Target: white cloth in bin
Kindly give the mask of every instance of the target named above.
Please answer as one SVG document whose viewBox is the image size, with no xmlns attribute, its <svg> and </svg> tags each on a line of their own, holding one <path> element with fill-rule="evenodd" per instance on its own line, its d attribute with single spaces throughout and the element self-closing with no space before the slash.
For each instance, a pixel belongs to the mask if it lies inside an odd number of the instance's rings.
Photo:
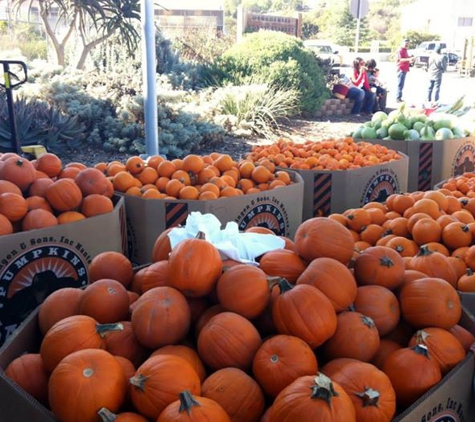
<svg viewBox="0 0 475 422">
<path fill-rule="evenodd" d="M 259 265 L 254 259 L 268 251 L 285 248 L 285 241 L 281 237 L 269 234 L 251 233 L 240 233 L 236 222 L 228 222 L 223 230 L 221 230 L 221 223 L 215 215 L 211 214 L 203 214 L 199 212 L 191 212 L 187 219 L 184 227 L 173 228 L 168 234 L 172 249 L 182 240 L 196 237 L 199 232 L 203 232 L 207 241 L 213 244 L 220 252 L 222 259 L 231 259 L 248 264 Z"/>
</svg>

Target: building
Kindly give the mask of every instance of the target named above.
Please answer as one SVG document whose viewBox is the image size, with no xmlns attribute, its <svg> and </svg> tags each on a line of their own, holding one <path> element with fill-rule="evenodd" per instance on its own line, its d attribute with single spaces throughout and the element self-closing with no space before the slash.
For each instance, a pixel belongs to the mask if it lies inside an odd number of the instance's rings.
<svg viewBox="0 0 475 422">
<path fill-rule="evenodd" d="M 465 42 L 475 37 L 475 1 L 471 0 L 416 0 L 412 4 L 405 6 L 401 9 L 401 31 L 404 33 L 411 30 L 430 33 L 439 35 L 441 39 L 446 42 L 450 49 L 463 51 Z"/>
</svg>

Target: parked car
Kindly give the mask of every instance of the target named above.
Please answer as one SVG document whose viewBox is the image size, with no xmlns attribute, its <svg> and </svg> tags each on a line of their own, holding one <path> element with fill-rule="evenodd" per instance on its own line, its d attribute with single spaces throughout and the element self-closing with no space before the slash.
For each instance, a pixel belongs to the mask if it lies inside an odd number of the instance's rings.
<svg viewBox="0 0 475 422">
<path fill-rule="evenodd" d="M 443 49 L 447 49 L 447 42 L 437 41 L 433 41 L 425 41 L 419 44 L 416 49 L 410 50 L 409 53 L 410 55 L 415 57 L 414 66 L 422 68 L 427 69 L 430 55 L 439 45 Z"/>
<path fill-rule="evenodd" d="M 317 57 L 324 61 L 328 61 L 331 66 L 335 65 L 339 66 L 342 62 L 342 59 L 337 50 L 335 50 L 333 46 L 328 42 L 320 40 L 304 40 L 304 46 L 311 50 L 315 53 Z"/>
</svg>

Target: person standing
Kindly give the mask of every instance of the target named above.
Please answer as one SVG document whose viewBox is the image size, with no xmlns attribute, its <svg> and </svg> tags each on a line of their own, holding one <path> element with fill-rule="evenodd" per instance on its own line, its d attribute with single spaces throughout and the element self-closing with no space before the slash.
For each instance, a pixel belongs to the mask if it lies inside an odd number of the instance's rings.
<svg viewBox="0 0 475 422">
<path fill-rule="evenodd" d="M 397 62 L 397 85 L 396 102 L 402 102 L 403 88 L 404 88 L 406 76 L 409 71 L 410 65 L 414 62 L 414 58 L 410 56 L 407 49 L 409 45 L 409 40 L 405 39 L 402 43 L 400 48 L 398 49 L 396 58 Z"/>
<path fill-rule="evenodd" d="M 447 63 L 448 61 L 446 55 L 441 53 L 442 47 L 438 45 L 431 55 L 429 59 L 428 67 L 429 81 L 427 101 L 431 103 L 432 94 L 434 91 L 434 99 L 437 104 L 439 97 L 441 84 L 442 80 L 442 76 L 447 70 Z"/>
</svg>

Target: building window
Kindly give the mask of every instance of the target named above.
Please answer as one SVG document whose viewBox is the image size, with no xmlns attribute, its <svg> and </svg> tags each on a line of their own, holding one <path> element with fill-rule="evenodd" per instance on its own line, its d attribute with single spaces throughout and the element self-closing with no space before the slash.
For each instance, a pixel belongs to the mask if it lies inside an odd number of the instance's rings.
<svg viewBox="0 0 475 422">
<path fill-rule="evenodd" d="M 473 18 L 471 17 L 459 17 L 458 20 L 458 26 L 461 27 L 469 27 L 473 26 Z"/>
</svg>

